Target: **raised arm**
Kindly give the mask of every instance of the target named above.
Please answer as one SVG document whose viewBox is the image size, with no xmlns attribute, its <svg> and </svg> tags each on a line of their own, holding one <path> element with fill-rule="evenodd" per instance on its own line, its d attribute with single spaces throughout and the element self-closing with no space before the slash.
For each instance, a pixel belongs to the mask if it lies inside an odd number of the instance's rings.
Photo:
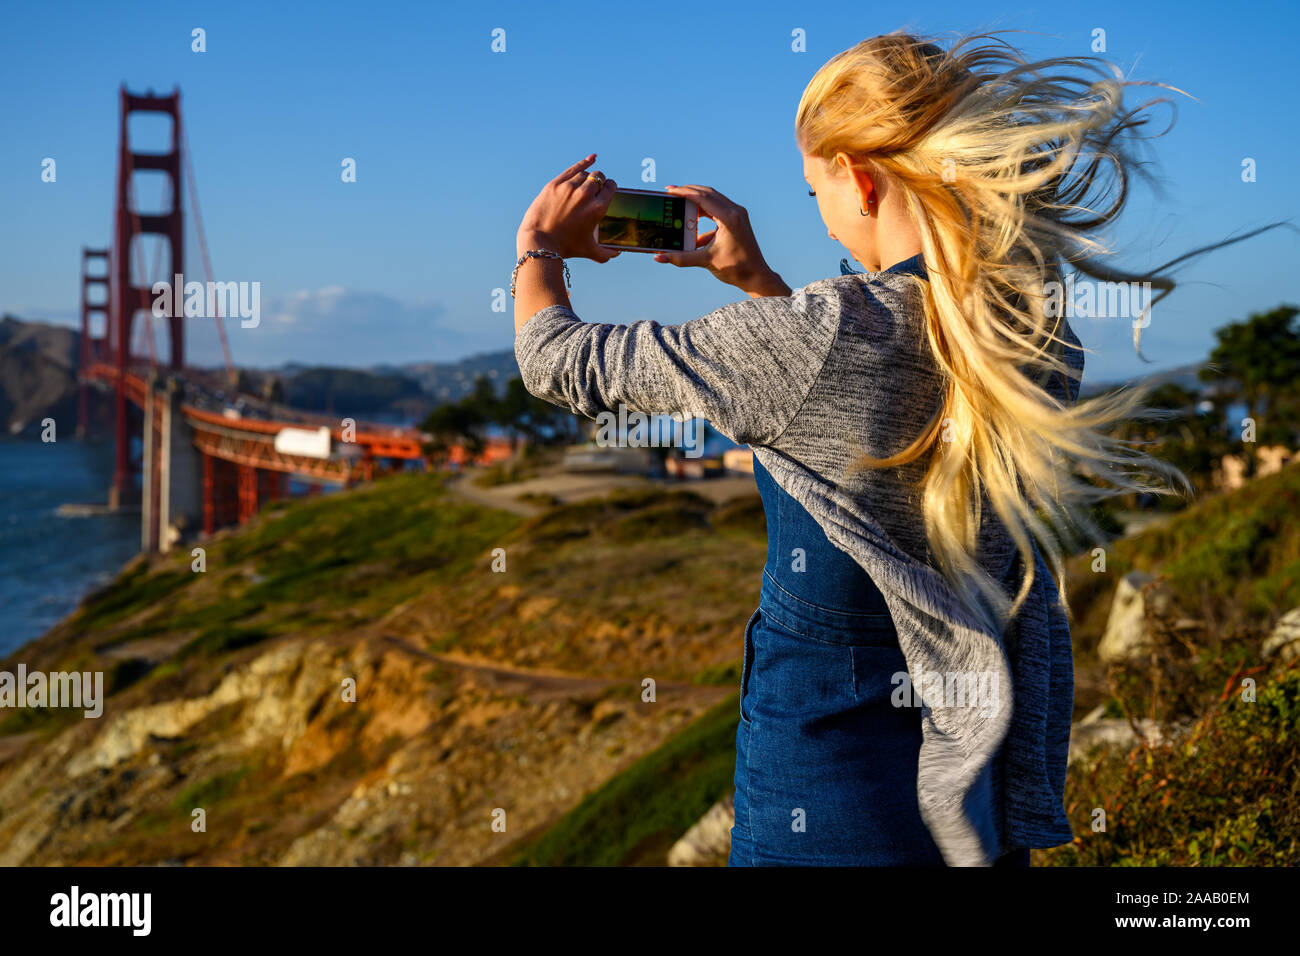
<svg viewBox="0 0 1300 956">
<path fill-rule="evenodd" d="M 515 353 L 526 388 L 538 397 L 592 418 L 602 411 L 618 411 L 619 404 L 650 415 L 679 413 L 708 420 L 713 427 L 739 444 L 773 444 L 799 409 L 822 368 L 839 326 L 839 302 L 834 296 L 802 294 L 742 300 L 680 325 L 664 326 L 648 319 L 624 325 L 583 323 L 566 305 L 548 306 L 532 316 L 516 332 Z"/>
</svg>

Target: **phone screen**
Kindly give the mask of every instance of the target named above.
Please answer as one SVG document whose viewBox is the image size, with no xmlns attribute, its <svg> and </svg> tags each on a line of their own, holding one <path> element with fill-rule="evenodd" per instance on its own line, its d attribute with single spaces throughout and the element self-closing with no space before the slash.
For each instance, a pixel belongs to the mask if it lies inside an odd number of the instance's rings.
<svg viewBox="0 0 1300 956">
<path fill-rule="evenodd" d="M 605 216 L 599 223 L 598 242 L 604 245 L 672 250 L 682 250 L 684 246 L 685 199 L 680 197 L 619 192 L 614 196 Z"/>
</svg>

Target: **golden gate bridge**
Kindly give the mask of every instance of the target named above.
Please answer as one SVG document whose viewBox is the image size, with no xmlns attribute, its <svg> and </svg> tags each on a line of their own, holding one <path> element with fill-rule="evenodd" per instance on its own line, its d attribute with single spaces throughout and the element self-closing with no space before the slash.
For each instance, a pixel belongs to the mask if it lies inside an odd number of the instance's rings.
<svg viewBox="0 0 1300 956">
<path fill-rule="evenodd" d="M 174 306 L 165 317 L 170 351 L 160 364 L 152 320 L 135 325 L 139 311 L 153 316 L 154 284 L 144 272 L 141 236 L 156 236 L 152 276 L 167 281 L 184 272 L 184 213 L 182 179 L 187 184 L 208 289 L 214 280 L 180 108 L 179 88 L 168 95 L 134 94 L 121 87 L 121 129 L 112 247 L 82 249 L 79 429 L 84 434 L 88 421 L 87 386 L 97 381 L 113 388 L 115 461 L 108 506 L 115 510 L 140 505 L 143 550 L 168 551 L 183 529 L 211 531 L 248 520 L 264 502 L 286 496 L 291 475 L 307 482 L 347 485 L 371 479 L 380 471 L 412 461 L 426 462 L 420 433 L 412 428 L 359 423 L 301 411 L 249 394 L 240 394 L 237 412 L 227 397 L 236 390 L 237 375 L 220 308 L 214 317 L 225 365 L 217 371 L 185 367 L 185 313 Z M 167 152 L 136 152 L 129 141 L 129 118 L 136 113 L 163 114 L 171 119 L 170 148 Z M 140 213 L 134 193 L 134 174 L 140 170 L 165 173 L 165 212 Z M 142 419 L 143 450 L 137 462 L 132 452 L 133 421 Z M 479 460 L 500 459 L 503 450 L 491 442 Z M 144 338 L 144 355 L 134 354 L 133 338 Z M 454 448 L 450 460 L 465 464 L 464 449 Z M 101 301 L 92 301 L 91 290 L 100 287 L 106 293 Z M 97 261 L 108 264 L 103 275 L 91 268 Z M 161 271 L 163 247 L 167 248 L 167 271 Z M 172 302 L 181 300 L 181 289 L 175 289 Z"/>
</svg>

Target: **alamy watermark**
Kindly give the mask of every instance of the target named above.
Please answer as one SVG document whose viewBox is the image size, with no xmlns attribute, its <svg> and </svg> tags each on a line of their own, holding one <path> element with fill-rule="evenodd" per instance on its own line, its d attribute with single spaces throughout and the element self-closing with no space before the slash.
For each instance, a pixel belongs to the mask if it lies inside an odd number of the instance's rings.
<svg viewBox="0 0 1300 956">
<path fill-rule="evenodd" d="M 52 927 L 121 927 L 131 929 L 133 935 L 138 937 L 150 935 L 152 894 L 148 892 L 83 892 L 75 883 L 67 893 L 57 893 L 50 897 L 51 910 L 49 921 Z"/>
<path fill-rule="evenodd" d="M 642 412 L 629 410 L 626 405 L 619 403 L 617 413 L 603 410 L 595 418 L 597 429 L 594 440 L 598 447 L 681 447 L 686 458 L 699 458 L 703 453 L 701 418 L 682 412 L 676 412 L 651 415 Z"/>
<path fill-rule="evenodd" d="M 0 671 L 0 708 L 84 708 L 84 716 L 92 719 L 100 717 L 103 711 L 103 672 L 28 672 L 25 664 L 19 663 L 16 672 Z"/>
<path fill-rule="evenodd" d="M 1044 284 L 1044 311 L 1047 317 L 1120 318 L 1132 319 L 1135 327 L 1144 328 L 1150 326 L 1151 282 L 1106 282 L 1087 279 L 1078 281 L 1073 275 L 1068 275 L 1064 282 L 1050 281 Z"/>
<path fill-rule="evenodd" d="M 182 273 L 176 273 L 173 282 L 160 281 L 153 284 L 151 291 L 155 297 L 151 309 L 153 316 L 157 318 L 180 316 L 187 318 L 205 318 L 240 317 L 242 328 L 256 328 L 260 323 L 260 282 L 186 282 Z"/>
<path fill-rule="evenodd" d="M 1000 711 L 999 674 L 993 671 L 971 672 L 948 672 L 930 671 L 922 673 L 915 684 L 909 672 L 899 671 L 892 674 L 891 683 L 895 686 L 890 698 L 893 707 L 967 708 L 976 709 L 981 717 L 994 717 Z"/>
</svg>

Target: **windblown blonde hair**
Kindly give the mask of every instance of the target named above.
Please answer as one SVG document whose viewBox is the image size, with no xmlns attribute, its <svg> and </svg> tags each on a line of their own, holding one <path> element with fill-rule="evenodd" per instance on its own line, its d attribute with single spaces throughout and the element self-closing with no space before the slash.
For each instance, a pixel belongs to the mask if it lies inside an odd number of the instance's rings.
<svg viewBox="0 0 1300 956">
<path fill-rule="evenodd" d="M 920 279 L 928 341 L 947 385 L 940 409 L 911 445 L 885 458 L 861 457 L 849 470 L 900 466 L 929 454 L 921 501 L 932 560 L 965 603 L 998 629 L 1019 610 L 1034 581 L 1033 538 L 1064 591 L 1061 545 L 1097 530 L 1088 512 L 1104 496 L 1137 490 L 1165 493 L 1190 486 L 1180 471 L 1107 434 L 1116 422 L 1143 417 L 1144 388 L 1121 389 L 1072 406 L 1047 391 L 1048 376 L 1075 374 L 1065 362 L 1060 311 L 1047 296 L 1048 282 L 1061 282 L 1066 267 L 1105 281 L 1150 281 L 1161 299 L 1174 284 L 1158 274 L 1122 273 L 1099 262 L 1108 251 L 1097 232 L 1119 215 L 1139 165 L 1132 151 L 1156 98 L 1129 109 L 1123 95 L 1133 85 L 1118 69 L 1092 57 L 1064 57 L 1029 63 L 1012 47 L 991 34 L 965 38 L 947 50 L 924 38 L 898 33 L 867 39 L 825 63 L 809 83 L 798 106 L 795 135 L 803 151 L 831 162 L 840 151 L 899 190 L 918 226 L 928 278 Z M 1002 521 L 1023 557 L 1024 576 L 1014 602 L 976 559 L 978 535 L 985 501 Z"/>
</svg>

